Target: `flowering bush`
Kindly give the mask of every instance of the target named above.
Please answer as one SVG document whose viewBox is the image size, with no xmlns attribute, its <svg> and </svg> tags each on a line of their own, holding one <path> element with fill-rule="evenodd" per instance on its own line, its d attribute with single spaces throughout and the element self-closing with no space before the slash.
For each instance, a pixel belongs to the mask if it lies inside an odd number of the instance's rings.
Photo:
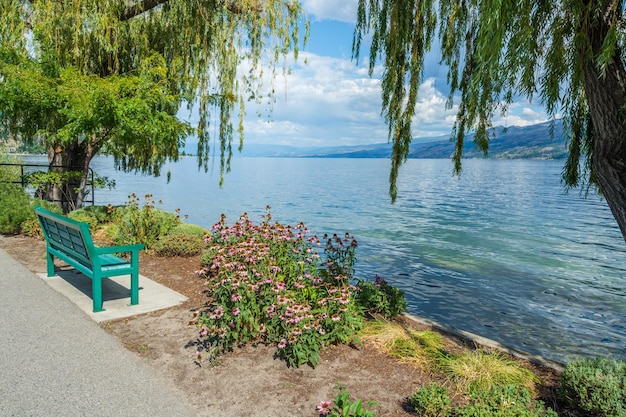
<svg viewBox="0 0 626 417">
<path fill-rule="evenodd" d="M 319 352 L 324 345 L 355 341 L 355 333 L 362 327 L 362 315 L 353 300 L 354 286 L 350 284 L 357 241 L 347 234 L 342 238 L 335 236 L 326 239 L 324 251 L 320 254 L 321 241 L 315 236 L 308 236 L 309 232 L 303 222 L 294 227 L 273 222 L 268 208 L 259 225 L 252 224 L 245 212 L 235 224 L 227 226 L 225 216 L 215 224 L 208 238 L 209 247 L 202 256 L 202 269 L 196 272 L 207 280 L 210 297 L 209 308 L 195 316 L 194 323 L 201 328 L 199 342 L 211 357 L 237 346 L 252 342 L 276 343 L 278 356 L 286 360 L 289 365 L 297 367 L 307 363 L 314 367 L 319 360 Z"/>
<path fill-rule="evenodd" d="M 386 280 L 376 274 L 375 282 L 357 281 L 358 290 L 356 294 L 356 302 L 364 311 L 371 316 L 381 315 L 386 318 L 395 318 L 403 311 L 405 311 L 407 307 L 403 292 L 399 289 L 388 284 Z"/>
<path fill-rule="evenodd" d="M 118 225 L 118 230 L 115 238 L 115 242 L 121 245 L 125 244 L 144 243 L 147 249 L 153 249 L 159 239 L 167 234 L 170 229 L 182 222 L 177 211 L 176 215 L 156 208 L 155 203 L 151 194 L 146 194 L 143 207 L 139 208 L 139 203 L 140 199 L 134 193 L 129 196 L 129 199 L 124 208 L 118 208 L 114 209 L 114 222 Z"/>
</svg>

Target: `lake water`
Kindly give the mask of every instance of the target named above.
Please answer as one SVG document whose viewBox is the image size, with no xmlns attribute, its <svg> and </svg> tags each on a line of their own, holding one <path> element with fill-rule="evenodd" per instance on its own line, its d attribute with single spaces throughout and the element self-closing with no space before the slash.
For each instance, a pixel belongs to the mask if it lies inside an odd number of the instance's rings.
<svg viewBox="0 0 626 417">
<path fill-rule="evenodd" d="M 314 234 L 350 232 L 358 241 L 356 273 L 359 278 L 371 278 L 377 273 L 405 292 L 410 312 L 562 363 L 584 356 L 609 356 L 626 359 L 626 245 L 604 200 L 592 193 L 585 199 L 576 189 L 565 194 L 560 178 L 563 161 L 499 160 L 466 160 L 462 177 L 452 177 L 450 160 L 409 160 L 400 171 L 397 202 L 391 206 L 388 194 L 389 159 L 341 159 L 233 158 L 231 173 L 226 175 L 224 186 L 220 190 L 218 166 L 213 172 L 198 171 L 195 158 L 187 158 L 164 169 L 171 171 L 171 180 L 116 172 L 111 159 L 98 157 L 91 166 L 100 174 L 116 179 L 116 190 L 96 190 L 96 204 L 123 204 L 132 191 L 141 197 L 149 193 L 164 201 L 160 208 L 190 216 L 187 221 L 210 228 L 224 212 L 231 224 L 245 211 L 256 222 L 269 204 L 274 220 L 284 223 L 305 222 Z"/>
</svg>

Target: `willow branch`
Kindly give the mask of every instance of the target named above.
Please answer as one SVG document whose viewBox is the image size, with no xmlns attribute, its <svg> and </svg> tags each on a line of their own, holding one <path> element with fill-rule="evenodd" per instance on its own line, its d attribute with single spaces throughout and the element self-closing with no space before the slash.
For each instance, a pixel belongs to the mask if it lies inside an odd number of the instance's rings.
<svg viewBox="0 0 626 417">
<path fill-rule="evenodd" d="M 170 0 L 143 0 L 135 4 L 126 8 L 120 15 L 120 21 L 126 21 L 142 14 L 160 5 L 168 2 Z M 231 12 L 237 14 L 243 13 L 245 9 L 242 6 L 238 0 L 219 0 L 218 3 L 223 5 Z M 262 9 L 262 0 L 257 1 L 253 10 L 260 12 Z"/>
<path fill-rule="evenodd" d="M 125 21 L 137 16 L 158 6 L 169 1 L 170 0 L 143 0 L 127 8 L 121 13 L 120 17 L 120 21 Z"/>
</svg>

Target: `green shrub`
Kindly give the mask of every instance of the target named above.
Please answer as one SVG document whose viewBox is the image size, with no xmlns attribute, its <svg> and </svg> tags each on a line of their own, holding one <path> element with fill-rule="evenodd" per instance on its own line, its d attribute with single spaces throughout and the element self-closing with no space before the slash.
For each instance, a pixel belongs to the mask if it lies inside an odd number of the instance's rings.
<svg viewBox="0 0 626 417">
<path fill-rule="evenodd" d="M 33 207 L 38 206 L 58 214 L 63 214 L 63 210 L 58 204 L 45 200 L 43 200 L 38 198 L 34 198 L 31 202 L 31 206 Z"/>
<path fill-rule="evenodd" d="M 21 232 L 21 226 L 23 222 L 30 219 L 34 219 L 34 213 L 30 208 L 30 196 L 24 191 L 20 185 L 0 183 L 0 233 L 5 234 L 17 234 Z"/>
<path fill-rule="evenodd" d="M 136 206 L 136 205 L 133 204 L 131 208 L 131 203 L 127 203 L 127 205 L 113 206 L 112 205 L 108 206 L 108 211 L 112 222 L 119 222 L 124 215 L 132 209 L 134 210 Z"/>
<path fill-rule="evenodd" d="M 411 404 L 420 417 L 447 417 L 451 415 L 451 401 L 449 397 L 449 390 L 445 387 L 435 382 L 432 382 L 428 385 L 417 388 L 414 394 L 410 398 Z"/>
<path fill-rule="evenodd" d="M 536 401 L 532 399 L 530 393 L 527 389 L 514 385 L 504 385 L 500 386 L 495 386 L 490 389 L 475 389 L 470 391 L 470 403 L 456 410 L 458 417 L 558 417 L 557 413 L 553 410 L 545 407 L 541 401 Z"/>
<path fill-rule="evenodd" d="M 163 236 L 167 235 L 170 230 L 181 221 L 178 216 L 159 209 L 156 209 L 151 195 L 146 195 L 146 201 L 141 209 L 138 207 L 138 199 L 134 194 L 130 196 L 130 201 L 124 209 L 120 210 L 116 210 L 115 220 L 119 227 L 115 239 L 116 244 L 128 244 L 141 243 L 145 244 L 147 249 L 152 249 L 155 245 Z"/>
<path fill-rule="evenodd" d="M 40 224 L 36 218 L 29 218 L 21 222 L 20 229 L 20 233 L 30 237 L 43 237 Z"/>
<path fill-rule="evenodd" d="M 168 233 L 170 235 L 176 235 L 180 234 L 185 235 L 193 235 L 204 239 L 210 232 L 206 229 L 198 225 L 185 223 L 181 223 L 174 226 Z"/>
<path fill-rule="evenodd" d="M 593 415 L 611 417 L 626 417 L 626 362 L 603 358 L 581 359 L 568 364 L 561 377 L 561 386 L 558 394 L 569 404 Z"/>
<path fill-rule="evenodd" d="M 87 223 L 92 229 L 99 223 L 96 217 L 82 209 L 81 209 L 70 212 L 67 216 L 72 219 L 77 221 Z"/>
<path fill-rule="evenodd" d="M 377 275 L 374 282 L 360 281 L 357 283 L 356 302 L 367 314 L 373 315 L 381 315 L 386 318 L 395 318 L 403 311 L 405 311 L 407 307 L 403 292 L 399 289 L 388 284 L 384 279 Z"/>
<path fill-rule="evenodd" d="M 28 236 L 35 237 L 39 237 L 44 238 L 41 230 L 41 226 L 35 215 L 34 211 L 32 211 L 32 215 L 21 223 L 21 233 Z M 36 206 L 38 206 L 58 214 L 63 214 L 62 208 L 58 205 L 52 202 L 36 198 L 31 201 L 30 205 L 33 209 Z"/>
<path fill-rule="evenodd" d="M 113 213 L 114 208 L 106 206 L 85 206 L 85 207 L 69 212 L 67 216 L 72 219 L 89 224 L 92 228 L 109 222 L 114 221 L 115 217 Z"/>
<path fill-rule="evenodd" d="M 18 181 L 20 180 L 21 170 L 19 166 L 13 165 L 4 165 L 0 167 L 0 182 L 7 182 Z M 21 164 L 23 161 L 22 157 L 16 155 L 6 154 L 4 147 L 0 146 L 0 163 L 9 164 Z"/>
<path fill-rule="evenodd" d="M 108 222 L 113 221 L 112 207 L 104 206 L 86 206 L 82 208 L 74 211 L 73 211 L 68 214 L 69 217 L 78 221 L 86 222 L 91 226 L 95 226 L 103 224 Z"/>
<path fill-rule="evenodd" d="M 120 228 L 118 223 L 112 222 L 110 223 L 105 223 L 101 225 L 100 226 L 100 231 L 103 237 L 108 240 L 112 242 L 116 242 L 116 237 L 118 236 Z"/>
<path fill-rule="evenodd" d="M 347 390 L 344 386 L 337 384 L 335 388 L 339 390 L 334 402 L 330 401 L 323 401 L 315 408 L 322 416 L 335 417 L 372 417 L 376 415 L 376 412 L 371 408 L 378 406 L 377 401 L 369 401 L 365 406 L 362 400 L 352 400 Z"/>
<path fill-rule="evenodd" d="M 206 245 L 204 238 L 193 234 L 185 234 L 180 233 L 176 234 L 169 234 L 161 238 L 154 246 L 155 254 L 162 257 L 191 257 L 201 254 Z"/>
</svg>

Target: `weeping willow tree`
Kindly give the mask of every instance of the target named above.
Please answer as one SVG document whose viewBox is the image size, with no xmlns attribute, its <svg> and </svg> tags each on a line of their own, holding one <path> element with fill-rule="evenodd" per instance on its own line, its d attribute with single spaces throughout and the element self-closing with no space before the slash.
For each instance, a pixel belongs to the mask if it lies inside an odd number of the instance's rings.
<svg viewBox="0 0 626 417">
<path fill-rule="evenodd" d="M 113 156 L 116 168 L 158 176 L 165 162 L 178 160 L 180 148 L 190 134 L 198 138 L 198 162 L 206 171 L 211 141 L 219 145 L 221 177 L 229 170 L 234 138 L 243 146 L 243 120 L 246 102 L 251 100 L 271 106 L 274 78 L 288 67 L 287 57 L 298 53 L 300 39 L 306 39 L 309 30 L 298 1 L 288 0 L 3 0 L 0 6 L 0 127 L 13 137 L 24 141 L 43 140 L 47 146 L 50 169 L 63 171 L 71 167 L 81 173 L 78 183 L 51 188 L 49 198 L 58 199 L 60 193 L 72 196 L 68 209 L 81 207 L 90 161 L 102 149 Z M 193 126 L 177 118 L 176 114 L 184 104 L 197 113 L 198 124 Z"/>
<path fill-rule="evenodd" d="M 408 156 L 412 124 L 419 87 L 422 82 L 425 55 L 435 43 L 441 50 L 440 62 L 448 68 L 447 79 L 450 89 L 447 107 L 459 106 L 451 138 L 456 144 L 453 160 L 455 173 L 460 173 L 463 144 L 468 132 L 473 130 L 475 146 L 486 154 L 489 148 L 491 120 L 498 113 L 506 114 L 513 99 L 539 97 L 553 120 L 562 116 L 570 136 L 568 158 L 562 173 L 566 186 L 595 185 L 605 197 L 626 240 L 626 73 L 623 53 L 625 36 L 624 2 L 616 0 L 439 0 L 359 0 L 357 24 L 353 41 L 353 55 L 358 61 L 363 37 L 371 32 L 370 75 L 379 60 L 385 65 L 382 80 L 382 107 L 393 149 L 390 179 L 390 195 L 393 201 L 397 195 L 396 181 L 399 168 Z"/>
</svg>

